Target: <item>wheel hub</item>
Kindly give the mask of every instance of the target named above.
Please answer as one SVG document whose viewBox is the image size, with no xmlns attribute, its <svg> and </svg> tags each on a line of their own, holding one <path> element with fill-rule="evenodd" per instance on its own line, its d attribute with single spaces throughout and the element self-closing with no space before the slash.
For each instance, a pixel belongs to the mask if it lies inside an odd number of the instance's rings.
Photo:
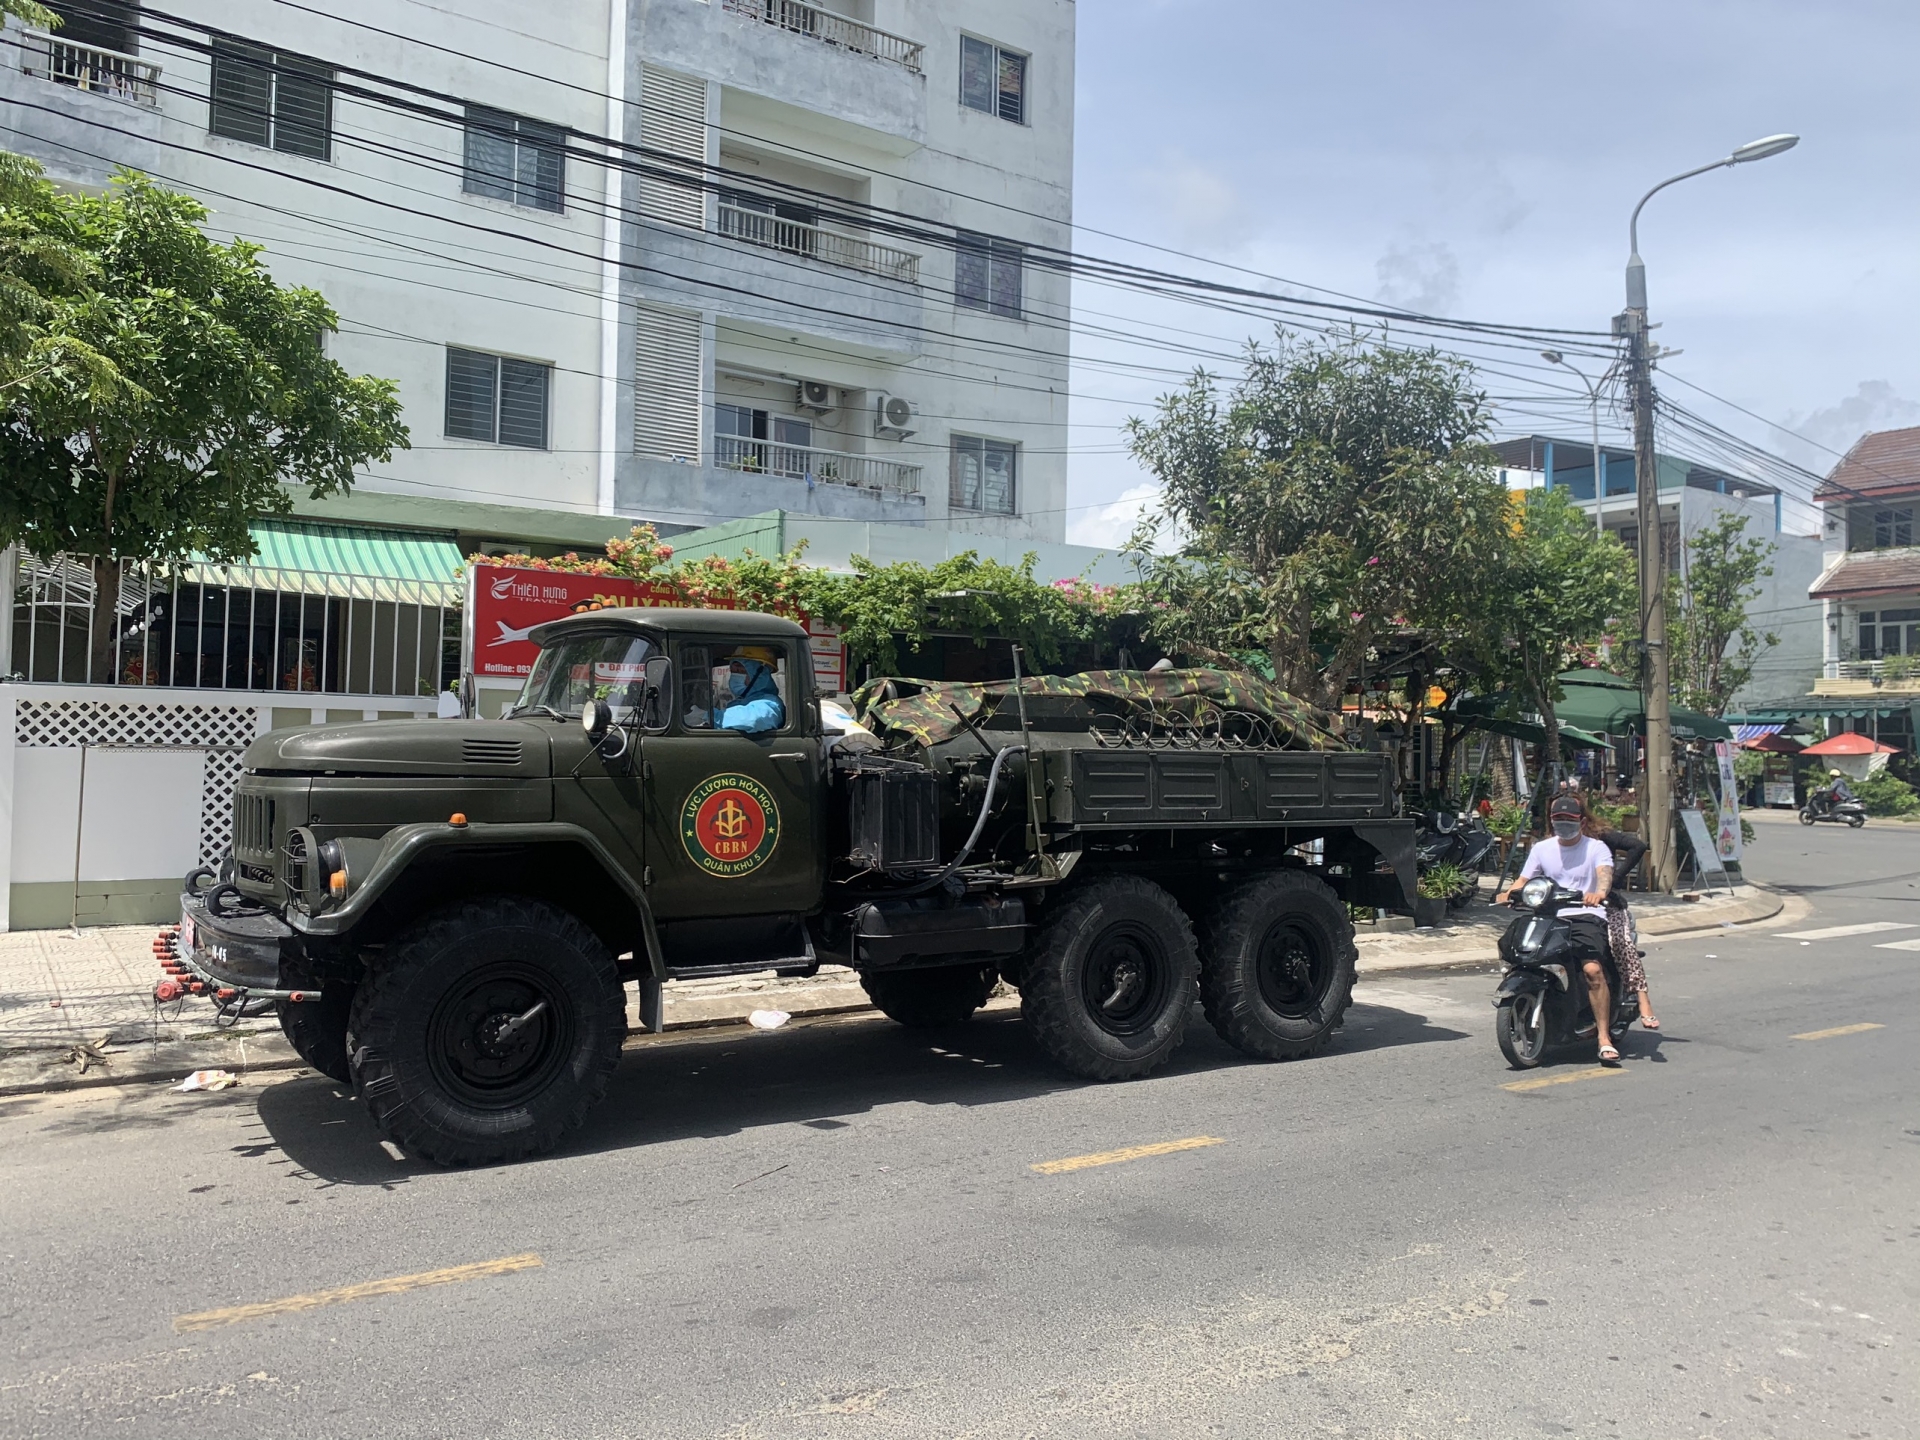
<svg viewBox="0 0 1920 1440">
<path fill-rule="evenodd" d="M 1258 967 L 1259 986 L 1263 1000 L 1274 1011 L 1287 1018 L 1310 1019 L 1318 1013 L 1333 975 L 1332 955 L 1324 940 L 1297 922 L 1288 920 L 1273 926 L 1262 943 Z"/>
<path fill-rule="evenodd" d="M 1154 936 L 1129 924 L 1114 927 L 1100 936 L 1088 954 L 1083 975 L 1083 994 L 1089 1014 L 1100 1028 L 1116 1036 L 1131 1036 L 1150 1029 L 1159 1017 L 1171 979 L 1171 963 Z"/>
<path fill-rule="evenodd" d="M 548 1085 L 570 1047 L 570 1025 L 562 1022 L 562 999 L 548 974 L 536 966 L 507 963 L 474 975 L 444 998 L 429 1022 L 429 1054 L 434 1070 L 449 1092 L 465 1103 L 482 1108 L 510 1108 L 522 1103 Z"/>
</svg>

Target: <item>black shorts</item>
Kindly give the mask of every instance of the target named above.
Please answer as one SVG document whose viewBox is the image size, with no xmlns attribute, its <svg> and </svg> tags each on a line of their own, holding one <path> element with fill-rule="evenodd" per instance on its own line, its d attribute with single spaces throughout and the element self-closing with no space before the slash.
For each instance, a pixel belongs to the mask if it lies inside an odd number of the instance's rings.
<svg viewBox="0 0 1920 1440">
<path fill-rule="evenodd" d="M 1578 964 L 1591 960 L 1606 964 L 1611 957 L 1607 927 L 1604 919 L 1589 915 L 1576 915 L 1567 917 L 1571 933 L 1570 942 L 1570 958 Z"/>
</svg>

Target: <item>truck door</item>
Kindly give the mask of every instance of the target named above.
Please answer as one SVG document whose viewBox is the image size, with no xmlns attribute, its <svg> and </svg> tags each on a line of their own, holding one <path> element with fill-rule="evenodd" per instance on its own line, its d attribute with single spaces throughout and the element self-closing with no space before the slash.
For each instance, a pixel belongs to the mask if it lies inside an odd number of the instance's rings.
<svg viewBox="0 0 1920 1440">
<path fill-rule="evenodd" d="M 817 908 L 826 870 L 819 796 L 824 789 L 822 746 L 808 652 L 790 637 L 750 638 L 689 635 L 673 637 L 673 716 L 667 734 L 646 736 L 641 745 L 646 771 L 646 846 L 651 875 L 649 895 L 656 920 L 725 922 L 743 917 L 801 916 Z M 774 728 L 756 733 L 720 728 L 727 705 L 728 660 L 744 654 L 759 657 L 779 694 L 781 715 Z M 725 951 L 724 923 L 700 931 L 715 937 L 715 949 Z M 792 925 L 776 927 L 770 934 L 794 935 Z M 754 933 L 768 930 L 765 924 L 743 928 Z"/>
<path fill-rule="evenodd" d="M 565 718 L 557 721 L 539 711 L 535 717 L 551 724 L 555 820 L 582 826 L 599 840 L 622 868 L 637 879 L 644 876 L 644 806 L 636 708 L 648 659 L 660 652 L 660 638 L 623 630 L 612 634 L 571 636 L 554 648 L 550 678 L 537 672 L 534 703 L 545 704 Z M 591 698 L 610 707 L 615 729 L 600 746 L 593 745 L 577 721 L 582 705 Z"/>
</svg>

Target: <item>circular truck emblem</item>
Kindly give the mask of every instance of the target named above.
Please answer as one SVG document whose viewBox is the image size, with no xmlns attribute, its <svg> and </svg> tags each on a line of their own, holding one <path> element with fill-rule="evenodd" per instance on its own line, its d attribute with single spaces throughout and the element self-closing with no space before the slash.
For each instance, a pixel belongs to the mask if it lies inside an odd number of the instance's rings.
<svg viewBox="0 0 1920 1440">
<path fill-rule="evenodd" d="M 733 772 L 708 777 L 693 789 L 683 807 L 681 826 L 683 844 L 690 858 L 703 871 L 719 878 L 736 878 L 757 871 L 772 855 L 779 839 L 779 816 L 776 802 L 764 786 L 750 777 Z"/>
</svg>

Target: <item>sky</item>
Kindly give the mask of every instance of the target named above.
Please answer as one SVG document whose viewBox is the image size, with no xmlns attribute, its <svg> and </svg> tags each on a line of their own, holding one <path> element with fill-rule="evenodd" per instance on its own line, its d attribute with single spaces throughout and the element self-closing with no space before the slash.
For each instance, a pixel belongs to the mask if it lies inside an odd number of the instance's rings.
<svg viewBox="0 0 1920 1440">
<path fill-rule="evenodd" d="M 1913 323 L 1920 296 L 1920 5 L 1835 0 L 1578 4 L 1389 0 L 1329 5 L 1269 0 L 1082 0 L 1078 7 L 1075 204 L 1079 251 L 1302 296 L 1315 286 L 1448 317 L 1602 332 L 1622 307 L 1628 214 L 1655 183 L 1779 131 L 1803 136 L 1788 154 L 1684 181 L 1651 200 L 1639 224 L 1656 340 L 1672 351 L 1657 377 L 1662 393 L 1718 425 L 1820 474 L 1865 430 L 1920 424 L 1920 354 Z M 1125 451 L 1120 422 L 1142 413 L 1198 361 L 1169 342 L 1220 354 L 1208 367 L 1231 373 L 1231 355 L 1266 322 L 1078 281 L 1068 541 L 1109 546 L 1124 540 L 1152 486 Z M 1525 347 L 1493 353 L 1484 386 L 1500 400 L 1502 434 L 1589 434 L 1587 391 Z M 1602 403 L 1603 435 L 1625 439 L 1619 405 Z M 1085 333 L 1094 326 L 1151 338 L 1146 345 Z M 1661 448 L 1714 461 L 1675 436 Z"/>
</svg>

